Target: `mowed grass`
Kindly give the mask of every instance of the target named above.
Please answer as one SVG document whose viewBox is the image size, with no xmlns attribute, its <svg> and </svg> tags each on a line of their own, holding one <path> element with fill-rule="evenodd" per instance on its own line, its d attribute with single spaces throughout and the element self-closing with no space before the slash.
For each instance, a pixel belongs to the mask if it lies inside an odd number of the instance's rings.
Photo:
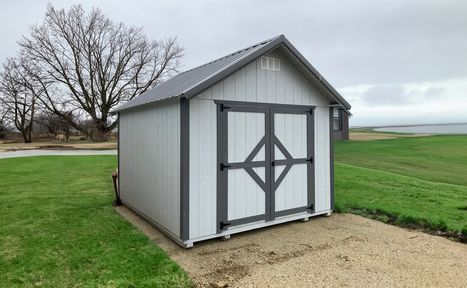
<svg viewBox="0 0 467 288">
<path fill-rule="evenodd" d="M 393 222 L 406 226 L 413 226 L 434 230 L 462 232 L 467 236 L 467 136 L 429 136 L 431 137 L 404 138 L 363 142 L 364 141 L 336 142 L 335 149 L 335 200 L 336 208 L 340 211 L 357 213 L 378 218 L 383 221 Z"/>
<path fill-rule="evenodd" d="M 51 156 L 4 159 L 0 159 L 0 287 L 178 287 L 191 286 L 191 282 L 184 271 L 144 235 L 123 219 L 111 206 L 113 191 L 110 175 L 117 165 L 116 156 Z"/>
</svg>

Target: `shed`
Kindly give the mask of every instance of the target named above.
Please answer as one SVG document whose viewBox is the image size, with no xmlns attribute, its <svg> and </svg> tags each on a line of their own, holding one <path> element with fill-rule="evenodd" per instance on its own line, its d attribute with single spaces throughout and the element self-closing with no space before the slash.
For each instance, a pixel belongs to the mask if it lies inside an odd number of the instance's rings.
<svg viewBox="0 0 467 288">
<path fill-rule="evenodd" d="M 333 108 L 349 111 L 351 106 L 313 67 L 284 36 L 279 35 L 177 75 L 119 107 L 116 111 L 119 116 L 119 192 L 122 203 L 144 218 L 182 246 L 191 247 L 195 242 L 218 237 L 228 237 L 235 233 L 324 214 L 329 215 L 334 208 L 333 177 L 333 153 L 331 136 Z"/>
</svg>

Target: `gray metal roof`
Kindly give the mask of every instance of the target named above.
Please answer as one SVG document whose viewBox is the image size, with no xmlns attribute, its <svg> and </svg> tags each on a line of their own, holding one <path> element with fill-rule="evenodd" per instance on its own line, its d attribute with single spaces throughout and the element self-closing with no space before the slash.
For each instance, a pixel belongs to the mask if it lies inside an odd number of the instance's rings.
<svg viewBox="0 0 467 288">
<path fill-rule="evenodd" d="M 234 72 L 258 57 L 276 48 L 280 45 L 286 46 L 305 66 L 316 78 L 334 97 L 336 101 L 347 109 L 351 108 L 350 104 L 332 87 L 283 35 L 280 35 L 240 50 L 195 68 L 181 73 L 147 91 L 118 107 L 114 112 L 116 112 L 175 97 L 182 97 L 189 98 L 195 95 Z"/>
</svg>

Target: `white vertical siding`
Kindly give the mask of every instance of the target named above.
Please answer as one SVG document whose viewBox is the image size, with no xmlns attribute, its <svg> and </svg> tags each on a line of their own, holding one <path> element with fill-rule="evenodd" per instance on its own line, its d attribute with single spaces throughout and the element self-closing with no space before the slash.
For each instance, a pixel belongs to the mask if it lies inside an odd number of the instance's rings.
<svg viewBox="0 0 467 288">
<path fill-rule="evenodd" d="M 307 123 L 307 116 L 304 114 L 285 114 L 276 113 L 274 116 L 274 134 L 283 145 L 293 158 L 307 158 L 307 131 L 306 127 Z M 284 157 L 277 146 L 274 144 L 274 152 L 279 158 L 275 159 L 284 159 Z"/>
<path fill-rule="evenodd" d="M 216 233 L 216 160 L 217 154 L 216 145 L 216 106 L 213 100 L 224 100 L 317 106 L 314 117 L 315 125 L 315 192 L 316 196 L 315 203 L 317 212 L 330 209 L 330 189 L 329 118 L 328 107 L 318 107 L 330 105 L 330 101 L 322 94 L 321 90 L 311 84 L 305 77 L 280 51 L 276 50 L 267 55 L 281 59 L 281 71 L 274 71 L 261 69 L 260 58 L 250 63 L 241 69 L 212 86 L 190 100 L 190 225 L 190 238 L 202 237 Z"/>
<path fill-rule="evenodd" d="M 216 177 L 217 145 L 216 107 L 211 100 L 190 99 L 190 157 L 189 161 L 190 165 L 189 190 L 189 237 L 194 238 L 208 235 L 216 233 L 216 208 L 217 202 L 216 189 L 217 181 Z"/>
<path fill-rule="evenodd" d="M 228 162 L 232 163 L 237 162 L 244 162 L 246 159 L 265 135 L 265 114 L 256 112 L 228 112 L 228 133 L 227 138 Z M 251 177 L 244 169 L 233 169 L 228 171 L 228 185 L 227 189 L 228 205 L 228 220 L 238 219 L 263 214 L 265 213 L 265 193 L 262 189 Z M 265 153 L 257 154 L 259 161 L 265 161 Z"/>
<path fill-rule="evenodd" d="M 152 105 L 120 113 L 120 141 L 119 145 L 120 155 L 120 179 L 121 197 L 124 203 L 128 204 L 175 235 L 180 237 L 180 110 L 180 104 L 178 100 L 167 103 Z"/>
<path fill-rule="evenodd" d="M 228 171 L 228 185 L 227 189 L 228 205 L 228 220 L 233 220 L 257 215 L 261 215 L 265 213 L 265 193 L 263 190 L 244 169 L 232 169 Z"/>
<path fill-rule="evenodd" d="M 276 113 L 274 116 L 274 134 L 293 158 L 307 158 L 307 116 L 303 114 L 286 114 Z M 307 164 L 294 164 L 275 192 L 275 210 L 277 211 L 306 206 L 307 204 Z M 274 153 L 280 160 L 285 158 L 278 147 L 274 145 Z M 275 178 L 277 179 L 285 166 L 274 166 L 275 172 Z"/>
<path fill-rule="evenodd" d="M 307 205 L 307 164 L 303 163 L 304 164 L 297 164 L 293 165 L 283 180 L 280 184 L 275 192 L 275 211 L 280 211 L 293 208 L 302 207 Z M 282 172 L 283 168 L 279 171 Z"/>
<path fill-rule="evenodd" d="M 329 107 L 316 107 L 315 110 L 314 124 L 315 150 L 314 162 L 315 168 L 315 211 L 318 212 L 331 209 L 330 192 L 330 134 Z"/>
<path fill-rule="evenodd" d="M 244 162 L 251 152 L 265 135 L 265 113 L 236 112 L 228 112 L 228 136 L 227 138 L 228 162 L 232 163 L 239 162 Z M 264 148 L 256 157 L 257 161 L 264 161 L 265 157 Z"/>
<path fill-rule="evenodd" d="M 281 71 L 276 71 L 261 69 L 261 58 L 256 59 L 231 75 L 220 81 L 195 97 L 201 99 L 224 100 L 254 102 L 303 105 L 329 105 L 329 101 L 317 87 L 313 86 L 297 68 L 278 50 L 276 50 L 267 55 L 281 60 Z"/>
</svg>

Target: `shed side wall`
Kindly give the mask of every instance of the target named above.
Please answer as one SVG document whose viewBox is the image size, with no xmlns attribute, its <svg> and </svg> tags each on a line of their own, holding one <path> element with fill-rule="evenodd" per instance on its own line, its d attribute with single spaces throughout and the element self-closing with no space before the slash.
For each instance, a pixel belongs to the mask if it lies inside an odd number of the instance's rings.
<svg viewBox="0 0 467 288">
<path fill-rule="evenodd" d="M 120 114 L 120 185 L 122 201 L 180 238 L 180 101 L 176 100 L 122 112 Z"/>
<path fill-rule="evenodd" d="M 313 86 L 300 72 L 280 51 L 276 50 L 267 55 L 281 60 L 281 71 L 274 71 L 261 69 L 261 57 L 196 96 L 190 99 L 190 202 L 189 207 L 190 239 L 216 234 L 216 165 L 216 106 L 213 100 L 222 100 L 317 106 L 315 114 L 315 198 L 316 213 L 330 209 L 330 165 L 329 132 L 329 101 L 318 88 Z"/>
</svg>

